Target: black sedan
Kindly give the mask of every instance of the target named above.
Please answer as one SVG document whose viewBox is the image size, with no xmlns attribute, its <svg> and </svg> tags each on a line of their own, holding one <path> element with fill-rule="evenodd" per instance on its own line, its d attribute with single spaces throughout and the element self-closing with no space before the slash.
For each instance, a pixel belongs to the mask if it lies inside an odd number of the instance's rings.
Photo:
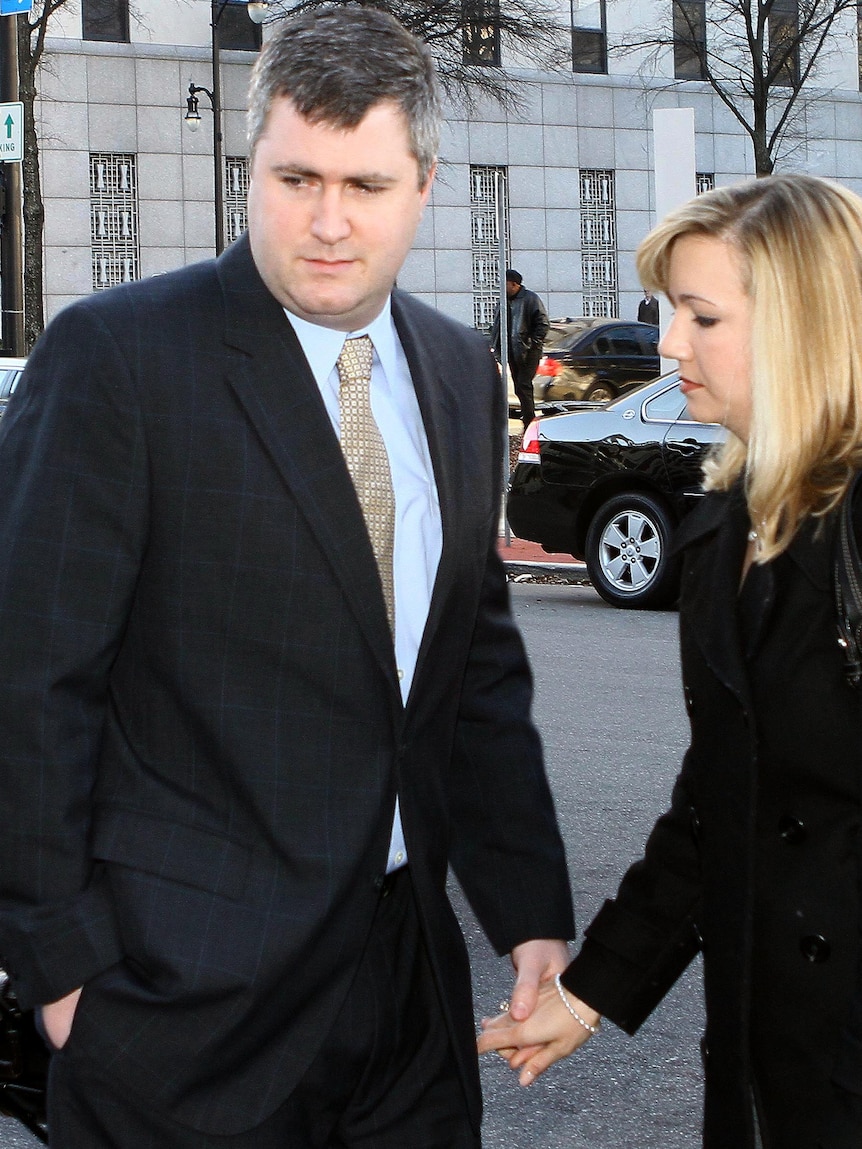
<svg viewBox="0 0 862 1149">
<path fill-rule="evenodd" d="M 534 380 L 534 392 L 538 400 L 574 400 L 609 401 L 638 384 L 653 378 L 661 370 L 657 346 L 659 335 L 658 328 L 647 324 L 604 318 L 552 320 Z"/>
<path fill-rule="evenodd" d="M 724 438 L 724 428 L 690 420 L 675 371 L 644 385 L 607 404 L 575 403 L 567 413 L 535 420 L 526 431 L 509 486 L 506 513 L 515 536 L 540 543 L 549 552 L 567 552 L 586 561 L 593 587 L 610 604 L 631 608 L 657 608 L 671 605 L 678 595 L 678 565 L 668 551 L 673 528 L 701 495 L 701 469 L 706 450 Z"/>
</svg>

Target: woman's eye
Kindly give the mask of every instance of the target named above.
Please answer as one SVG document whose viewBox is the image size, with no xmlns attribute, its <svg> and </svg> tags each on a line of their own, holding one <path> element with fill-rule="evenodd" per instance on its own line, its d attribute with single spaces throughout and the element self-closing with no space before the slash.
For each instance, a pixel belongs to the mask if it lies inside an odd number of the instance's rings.
<svg viewBox="0 0 862 1149">
<path fill-rule="evenodd" d="M 706 328 L 714 326 L 718 321 L 716 317 L 706 316 L 695 316 L 695 321 L 697 325 Z"/>
</svg>

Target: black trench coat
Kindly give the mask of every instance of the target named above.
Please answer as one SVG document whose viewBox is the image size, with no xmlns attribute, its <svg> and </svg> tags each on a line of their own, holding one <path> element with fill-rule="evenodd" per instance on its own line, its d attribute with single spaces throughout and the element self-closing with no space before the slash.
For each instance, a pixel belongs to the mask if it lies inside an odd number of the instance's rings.
<svg viewBox="0 0 862 1149">
<path fill-rule="evenodd" d="M 684 693 L 693 736 L 667 812 L 650 835 L 644 858 L 626 874 L 614 901 L 608 901 L 587 930 L 584 947 L 562 979 L 573 992 L 628 1031 L 634 1033 L 697 952 L 702 949 L 706 1003 L 704 1145 L 710 1149 L 751 1149 L 755 1144 L 752 1098 L 756 1090 L 765 1146 L 781 1149 L 858 1149 L 862 1144 L 862 1000 L 860 996 L 859 829 L 862 768 L 862 695 L 844 682 L 832 583 L 834 518 L 804 527 L 786 553 L 765 567 L 753 567 L 741 594 L 738 589 L 749 523 L 741 493 L 709 494 L 681 526 L 677 545 L 685 555 L 680 624 Z"/>
</svg>

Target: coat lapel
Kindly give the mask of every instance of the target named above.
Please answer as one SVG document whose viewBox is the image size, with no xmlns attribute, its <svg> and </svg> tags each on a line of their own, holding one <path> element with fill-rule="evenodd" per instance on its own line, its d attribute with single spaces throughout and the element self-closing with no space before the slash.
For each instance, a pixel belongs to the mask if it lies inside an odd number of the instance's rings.
<svg viewBox="0 0 862 1149">
<path fill-rule="evenodd" d="M 261 281 L 252 259 L 246 236 L 220 257 L 217 267 L 225 305 L 225 341 L 229 349 L 227 379 L 288 487 L 326 557 L 367 639 L 397 693 L 398 685 L 393 649 L 376 562 L 354 488 L 317 385 L 294 332 L 280 305 Z"/>
<path fill-rule="evenodd" d="M 675 550 L 685 552 L 684 580 L 680 602 L 680 626 L 697 644 L 704 659 L 717 679 L 745 705 L 750 703 L 750 688 L 738 627 L 738 598 L 740 578 L 747 541 L 748 516 L 741 492 L 735 489 L 727 495 L 708 494 L 693 512 L 683 520 L 675 541 Z"/>
</svg>

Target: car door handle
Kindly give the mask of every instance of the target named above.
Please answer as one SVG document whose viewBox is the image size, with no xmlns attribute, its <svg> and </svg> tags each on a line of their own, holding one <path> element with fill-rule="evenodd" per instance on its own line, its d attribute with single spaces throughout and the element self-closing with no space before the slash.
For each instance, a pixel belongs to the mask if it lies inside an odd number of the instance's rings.
<svg viewBox="0 0 862 1149">
<path fill-rule="evenodd" d="M 667 443 L 668 449 L 687 456 L 693 455 L 703 450 L 702 445 L 692 438 L 671 441 Z"/>
</svg>

